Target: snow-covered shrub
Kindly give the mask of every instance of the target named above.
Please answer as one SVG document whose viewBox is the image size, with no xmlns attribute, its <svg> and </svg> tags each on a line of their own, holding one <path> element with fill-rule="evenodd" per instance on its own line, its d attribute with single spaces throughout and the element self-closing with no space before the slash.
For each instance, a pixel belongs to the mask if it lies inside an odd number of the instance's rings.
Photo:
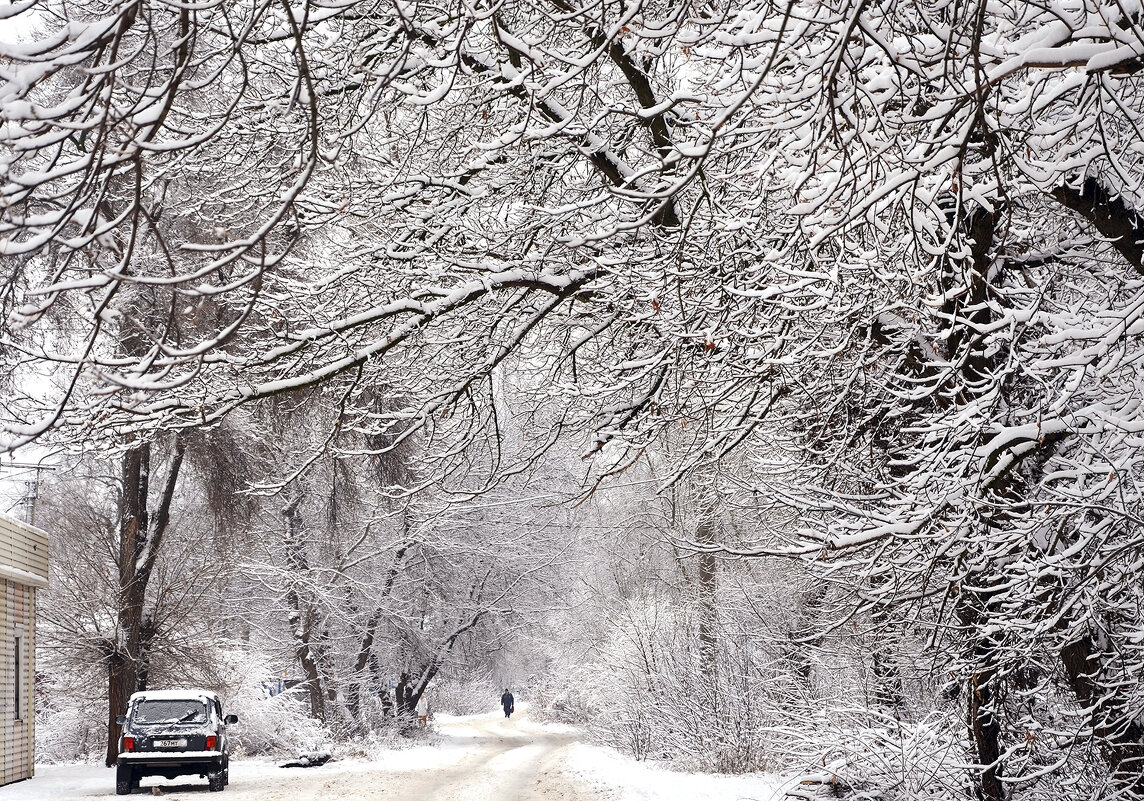
<svg viewBox="0 0 1144 801">
<path fill-rule="evenodd" d="M 554 677 L 549 676 L 532 688 L 531 696 L 533 704 L 530 710 L 533 716 L 542 720 L 556 720 L 567 724 L 580 725 L 591 723 L 598 714 L 595 693 L 581 682 L 575 682 L 570 686 L 566 686 Z"/>
<path fill-rule="evenodd" d="M 329 749 L 331 737 L 320 722 L 309 716 L 307 696 L 296 691 L 288 691 L 269 697 L 259 688 L 244 688 L 228 699 L 226 712 L 238 715 L 239 724 L 231 727 L 230 732 L 236 754 L 240 756 L 284 756 Z"/>
<path fill-rule="evenodd" d="M 64 762 L 87 761 L 103 757 L 106 741 L 106 707 L 104 703 L 85 701 L 73 703 L 60 703 L 58 699 L 52 699 L 51 706 L 45 706 L 46 696 L 41 696 L 36 714 L 36 762 L 49 764 Z"/>
<path fill-rule="evenodd" d="M 427 692 L 430 705 L 434 711 L 457 715 L 479 714 L 499 708 L 499 700 L 503 688 L 496 687 L 488 677 L 475 676 L 458 679 L 444 679 L 432 684 Z"/>
<path fill-rule="evenodd" d="M 288 690 L 278 693 L 279 686 L 271 660 L 267 655 L 235 643 L 221 643 L 214 650 L 209 661 L 217 670 L 203 685 L 220 693 L 225 714 L 237 714 L 240 722 L 229 729 L 235 753 L 240 756 L 291 756 L 306 752 L 328 749 L 332 738 L 329 731 L 309 714 L 308 698 L 303 690 Z"/>
<path fill-rule="evenodd" d="M 336 757 L 369 760 L 376 760 L 392 752 L 438 742 L 440 738 L 432 727 L 422 727 L 389 717 L 381 721 L 373 722 L 367 731 L 337 741 L 333 749 Z"/>
<path fill-rule="evenodd" d="M 632 593 L 619 621 L 599 648 L 599 662 L 593 675 L 584 673 L 584 693 L 565 691 L 547 698 L 547 710 L 568 722 L 587 722 L 598 739 L 639 759 L 666 760 L 683 769 L 735 773 L 742 773 L 774 768 L 767 747 L 767 730 L 776 723 L 780 714 L 779 695 L 790 682 L 757 645 L 739 636 L 722 636 L 715 664 L 706 664 L 697 647 L 696 616 L 669 594 L 654 592 Z"/>
<path fill-rule="evenodd" d="M 76 660 L 71 649 L 58 647 L 62 638 L 60 629 L 49 622 L 40 623 L 36 646 L 36 678 L 35 717 L 36 761 L 46 763 L 102 760 L 105 754 L 108 712 L 106 698 L 107 686 L 106 669 L 101 662 L 90 655 L 86 659 Z"/>
<path fill-rule="evenodd" d="M 855 799 L 877 799 L 883 801 L 960 801 L 972 796 L 965 760 L 968 745 L 963 741 L 965 726 L 950 713 L 935 713 L 918 722 L 905 722 L 869 709 L 825 709 L 799 725 L 776 728 L 773 733 L 774 748 L 783 752 L 786 764 L 803 764 L 805 768 L 796 772 L 797 788 L 791 794 L 808 798 L 832 795 Z"/>
</svg>

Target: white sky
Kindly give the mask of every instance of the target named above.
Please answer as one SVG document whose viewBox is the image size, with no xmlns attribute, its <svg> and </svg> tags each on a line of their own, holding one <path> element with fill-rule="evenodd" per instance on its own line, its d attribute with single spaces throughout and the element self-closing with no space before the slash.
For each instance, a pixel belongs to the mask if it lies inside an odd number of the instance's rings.
<svg viewBox="0 0 1144 801">
<path fill-rule="evenodd" d="M 21 0 L 17 3 L 10 0 L 0 0 L 0 42 L 9 41 L 25 41 L 35 25 L 36 17 L 40 12 L 38 8 L 33 8 L 13 16 L 8 16 L 15 7 L 28 5 L 27 0 Z"/>
</svg>

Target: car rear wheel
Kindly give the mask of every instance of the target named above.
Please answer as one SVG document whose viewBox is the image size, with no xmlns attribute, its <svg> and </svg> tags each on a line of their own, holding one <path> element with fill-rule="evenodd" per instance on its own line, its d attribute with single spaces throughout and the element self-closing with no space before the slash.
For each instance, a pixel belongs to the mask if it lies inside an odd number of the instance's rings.
<svg viewBox="0 0 1144 801">
<path fill-rule="evenodd" d="M 218 770 L 207 774 L 209 792 L 218 792 L 223 790 L 226 783 L 225 778 L 225 772 L 221 770 Z"/>
<path fill-rule="evenodd" d="M 134 788 L 138 787 L 138 780 L 133 776 L 134 772 L 130 766 L 117 766 L 116 773 L 116 795 L 128 795 Z"/>
</svg>

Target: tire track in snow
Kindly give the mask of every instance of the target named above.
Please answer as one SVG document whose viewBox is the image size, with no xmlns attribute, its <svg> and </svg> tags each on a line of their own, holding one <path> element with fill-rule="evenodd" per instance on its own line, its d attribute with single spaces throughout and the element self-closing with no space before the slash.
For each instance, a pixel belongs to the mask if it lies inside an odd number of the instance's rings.
<svg viewBox="0 0 1144 801">
<path fill-rule="evenodd" d="M 561 770 L 569 746 L 576 742 L 574 735 L 551 732 L 525 719 L 502 720 L 497 714 L 444 720 L 438 727 L 443 742 L 426 761 L 424 749 L 406 765 L 402 765 L 402 751 L 386 755 L 381 763 L 335 762 L 318 768 L 281 770 L 260 763 L 231 762 L 231 784 L 221 794 L 209 793 L 205 781 L 187 777 L 169 781 L 145 778 L 143 789 L 124 798 L 152 798 L 152 783 L 167 801 L 395 801 L 607 801 L 612 794 L 579 784 Z M 114 771 L 107 770 L 107 784 L 100 781 L 81 789 L 53 795 L 50 801 L 84 801 L 114 797 Z"/>
<path fill-rule="evenodd" d="M 569 735 L 533 732 L 521 727 L 514 721 L 503 721 L 491 716 L 487 719 L 469 719 L 459 726 L 443 725 L 441 733 L 455 741 L 467 739 L 480 750 L 475 760 L 438 775 L 424 777 L 419 786 L 401 790 L 394 796 L 394 801 L 580 801 L 582 795 L 557 770 L 562 753 L 576 739 Z"/>
</svg>

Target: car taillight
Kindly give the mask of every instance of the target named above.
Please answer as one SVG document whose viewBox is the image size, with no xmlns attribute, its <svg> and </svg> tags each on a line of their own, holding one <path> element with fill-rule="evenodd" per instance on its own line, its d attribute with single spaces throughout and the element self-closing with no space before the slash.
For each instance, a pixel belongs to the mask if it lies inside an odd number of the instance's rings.
<svg viewBox="0 0 1144 801">
<path fill-rule="evenodd" d="M 123 748 L 125 752 L 130 752 L 134 751 L 135 744 L 134 742 L 134 738 L 130 736 L 124 736 L 123 741 Z"/>
<path fill-rule="evenodd" d="M 215 750 L 217 747 L 217 736 L 213 735 L 208 735 L 206 738 L 206 750 Z"/>
</svg>

